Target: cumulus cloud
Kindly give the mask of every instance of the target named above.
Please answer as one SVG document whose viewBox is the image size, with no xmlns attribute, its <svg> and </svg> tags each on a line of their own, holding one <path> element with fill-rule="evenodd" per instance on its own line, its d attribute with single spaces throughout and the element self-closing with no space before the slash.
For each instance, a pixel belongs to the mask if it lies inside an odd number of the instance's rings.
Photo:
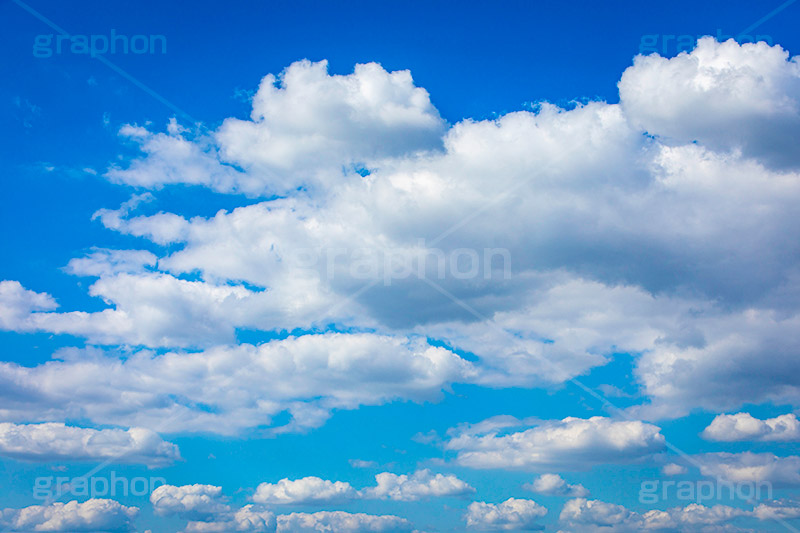
<svg viewBox="0 0 800 533">
<path fill-rule="evenodd" d="M 768 483 L 774 486 L 800 486 L 800 457 L 796 456 L 779 457 L 771 453 L 763 453 L 744 452 L 740 453 L 713 453 L 705 454 L 699 457 L 701 474 L 737 483 Z"/>
<path fill-rule="evenodd" d="M 46 505 L 35 505 L 20 509 L 5 509 L 0 512 L 0 524 L 5 531 L 14 532 L 44 531 L 59 532 L 124 532 L 135 531 L 133 523 L 139 512 L 138 508 L 125 506 L 113 500 L 101 499 L 90 499 L 82 503 L 72 501 L 65 503 L 57 502 Z"/>
<path fill-rule="evenodd" d="M 211 135 L 191 135 L 173 121 L 166 133 L 153 133 L 142 127 L 127 125 L 120 130 L 121 135 L 139 144 L 145 156 L 126 168 L 112 167 L 106 174 L 112 181 L 157 189 L 172 182 L 203 185 L 221 192 L 242 192 L 253 195 L 283 193 L 302 186 L 329 185 L 331 181 L 345 181 L 341 167 L 376 164 L 385 158 L 439 148 L 445 125 L 425 90 L 414 85 L 410 71 L 387 72 L 377 63 L 359 64 L 350 75 L 328 75 L 326 62 L 299 61 L 291 65 L 277 77 L 271 74 L 264 77 L 254 97 L 250 121 L 229 118 Z"/>
<path fill-rule="evenodd" d="M 32 461 L 97 461 L 110 460 L 116 463 L 141 463 L 153 467 L 166 466 L 181 458 L 177 445 L 162 440 L 154 431 L 145 428 L 115 429 L 95 429 L 74 427 L 59 423 L 25 424 L 0 423 L 0 455 L 11 458 Z"/>
<path fill-rule="evenodd" d="M 475 489 L 465 482 L 453 475 L 433 474 L 425 468 L 410 475 L 399 475 L 387 472 L 375 475 L 377 485 L 373 488 L 369 488 L 362 491 L 362 497 L 404 501 L 414 501 L 425 498 L 432 497 L 461 496 L 475 492 Z"/>
<path fill-rule="evenodd" d="M 542 474 L 531 483 L 527 483 L 523 485 L 524 489 L 543 495 L 579 498 L 589 496 L 589 492 L 583 485 L 577 484 L 569 484 L 563 478 L 557 474 Z"/>
<path fill-rule="evenodd" d="M 631 461 L 645 457 L 664 448 L 665 439 L 657 426 L 638 421 L 619 421 L 598 416 L 587 419 L 569 417 L 559 421 L 549 421 L 522 431 L 500 433 L 496 427 L 482 428 L 477 432 L 473 429 L 456 428 L 450 432 L 450 438 L 445 444 L 445 449 L 456 452 L 455 462 L 462 466 L 485 469 L 496 468 L 534 470 L 558 467 L 570 469 L 583 469 L 594 464 Z"/>
<path fill-rule="evenodd" d="M 425 468 L 410 475 L 385 472 L 375 475 L 376 485 L 357 491 L 347 482 L 325 480 L 312 476 L 295 480 L 283 479 L 276 483 L 260 483 L 252 499 L 258 503 L 275 505 L 335 503 L 350 499 L 382 499 L 400 501 L 414 501 L 430 497 L 462 496 L 474 492 L 472 487 L 455 476 L 447 474 L 434 474 Z"/>
<path fill-rule="evenodd" d="M 675 476 L 684 474 L 688 472 L 688 470 L 685 466 L 674 463 L 668 463 L 662 467 L 661 471 L 663 475 L 668 476 Z"/>
<path fill-rule="evenodd" d="M 470 528 L 487 531 L 541 530 L 545 528 L 536 521 L 547 514 L 547 509 L 532 500 L 510 498 L 500 504 L 494 504 L 482 502 L 474 502 L 469 505 L 466 516 L 466 526 Z"/>
<path fill-rule="evenodd" d="M 224 434 L 234 434 L 253 427 L 266 425 L 280 413 L 289 412 L 293 420 L 282 431 L 317 427 L 325 421 L 333 409 L 354 409 L 362 405 L 379 405 L 393 400 L 434 401 L 451 382 L 463 380 L 472 373 L 471 364 L 448 350 L 430 345 L 421 338 L 411 339 L 364 333 L 343 334 L 328 333 L 306 335 L 254 345 L 222 346 L 196 353 L 171 352 L 159 355 L 146 351 L 135 351 L 120 359 L 95 350 L 66 350 L 60 353 L 62 359 L 31 367 L 10 363 L 0 363 L 0 397 L 4 398 L 0 413 L 8 420 L 32 419 L 85 418 L 100 424 L 121 424 L 175 431 L 212 431 Z"/>
<path fill-rule="evenodd" d="M 275 514 L 267 510 L 258 508 L 252 505 L 246 505 L 235 511 L 221 513 L 212 520 L 202 521 L 188 521 L 183 533 L 222 533 L 237 532 L 260 533 L 272 533 L 276 531 L 277 523 Z"/>
<path fill-rule="evenodd" d="M 652 510 L 642 513 L 629 510 L 623 506 L 596 500 L 588 500 L 584 498 L 577 498 L 566 502 L 560 514 L 559 518 L 566 531 L 575 531 L 619 533 L 646 531 L 711 531 L 710 527 L 714 527 L 713 531 L 733 531 L 737 529 L 729 528 L 727 523 L 737 518 L 751 515 L 748 511 L 723 505 L 708 507 L 697 504 L 691 504 L 685 507 L 670 508 L 666 511 Z"/>
<path fill-rule="evenodd" d="M 407 533 L 413 530 L 411 523 L 404 519 L 393 515 L 372 515 L 361 513 L 349 513 L 341 511 L 322 511 L 314 513 L 294 513 L 278 516 L 278 533 L 318 533 L 322 531 L 333 531 L 345 533 Z"/>
<path fill-rule="evenodd" d="M 268 483 L 261 483 L 257 488 L 252 501 L 264 504 L 280 505 L 289 504 L 314 504 L 339 502 L 356 496 L 356 492 L 349 483 L 338 481 L 334 482 L 311 476 L 295 480 L 283 479 L 274 484 Z"/>
<path fill-rule="evenodd" d="M 800 422 L 794 414 L 788 414 L 764 420 L 757 419 L 748 413 L 738 413 L 733 415 L 721 414 L 716 416 L 709 426 L 705 428 L 701 435 L 705 439 L 715 441 L 733 442 L 740 441 L 800 441 Z"/>
<path fill-rule="evenodd" d="M 260 201 L 209 217 L 189 218 L 180 213 L 140 214 L 150 196 L 138 195 L 118 209 L 102 209 L 95 215 L 107 228 L 165 246 L 155 256 L 125 257 L 103 252 L 71 263 L 71 273 L 99 276 L 89 291 L 109 304 L 102 312 L 56 312 L 53 297 L 9 281 L 0 287 L 0 328 L 17 331 L 44 331 L 81 336 L 94 343 L 206 349 L 235 342 L 237 328 L 275 332 L 339 325 L 343 328 L 432 338 L 476 356 L 475 372 L 453 378 L 488 386 L 551 386 L 583 374 L 621 352 L 634 353 L 634 375 L 646 405 L 633 412 L 638 419 L 679 416 L 697 408 L 731 411 L 746 403 L 800 403 L 800 367 L 794 351 L 800 340 L 800 247 L 793 228 L 800 213 L 800 182 L 793 140 L 798 135 L 798 62 L 781 48 L 702 39 L 695 51 L 673 58 L 641 57 L 621 76 L 620 103 L 590 102 L 565 109 L 548 104 L 482 121 L 466 120 L 448 127 L 408 72 L 387 72 L 376 64 L 358 65 L 351 75 L 329 75 L 325 63 L 298 62 L 261 82 L 249 120 L 228 119 L 212 134 L 189 133 L 173 121 L 164 133 L 127 125 L 121 133 L 141 146 L 141 157 L 106 174 L 113 181 L 154 189 L 176 182 L 200 184 L 218 191 L 264 195 Z M 344 386 L 334 401 L 292 406 L 317 423 L 342 402 Z M 494 258 L 464 279 L 458 256 L 466 250 Z M 286 405 L 271 398 L 249 409 L 263 418 Z M 221 430 L 247 426 L 235 418 Z M 210 413 L 200 413 L 198 425 L 209 421 Z M 356 390 L 376 384 L 362 379 Z"/>
<path fill-rule="evenodd" d="M 208 521 L 214 519 L 218 515 L 230 512 L 230 508 L 225 501 L 221 487 L 211 485 L 196 484 L 182 486 L 162 485 L 153 490 L 150 496 L 150 501 L 156 514 L 163 516 L 170 516 L 174 515 L 194 521 Z"/>
<path fill-rule="evenodd" d="M 635 126 L 654 134 L 682 143 L 697 141 L 715 150 L 741 150 L 744 154 L 780 167 L 790 166 L 796 168 L 800 160 L 791 144 L 800 132 L 800 63 L 779 46 L 770 46 L 763 42 L 738 44 L 732 39 L 720 44 L 709 36 L 699 40 L 694 50 L 668 59 L 656 55 L 638 56 L 633 66 L 626 70 L 619 84 L 620 100 L 627 115 Z"/>
</svg>

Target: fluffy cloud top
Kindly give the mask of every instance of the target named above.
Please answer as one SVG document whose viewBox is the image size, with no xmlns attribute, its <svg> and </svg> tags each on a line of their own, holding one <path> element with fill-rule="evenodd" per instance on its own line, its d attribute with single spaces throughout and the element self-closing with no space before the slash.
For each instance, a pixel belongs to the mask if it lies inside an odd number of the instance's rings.
<svg viewBox="0 0 800 533">
<path fill-rule="evenodd" d="M 201 521 L 213 519 L 218 515 L 228 513 L 231 509 L 225 502 L 221 487 L 211 485 L 195 484 L 182 486 L 162 485 L 153 490 L 150 496 L 150 500 L 156 514 L 164 516 L 176 515 L 194 521 Z"/>
<path fill-rule="evenodd" d="M 181 458 L 178 448 L 175 444 L 164 441 L 152 430 L 142 428 L 94 430 L 96 429 L 72 427 L 59 423 L 27 424 L 0 423 L 0 455 L 12 458 L 33 461 L 94 461 L 111 460 L 118 463 L 142 463 L 152 467 L 165 466 Z"/>
<path fill-rule="evenodd" d="M 242 192 L 254 195 L 287 192 L 301 186 L 320 185 L 333 180 L 343 181 L 342 167 L 375 163 L 383 159 L 440 147 L 444 124 L 425 90 L 414 86 L 410 71 L 388 72 L 375 63 L 357 65 L 350 75 L 328 75 L 326 61 L 316 62 L 300 61 L 293 64 L 277 77 L 270 74 L 263 79 L 255 96 L 250 121 L 230 118 L 209 138 L 187 139 L 186 132 L 175 123 L 171 124 L 168 134 L 152 133 L 142 127 L 126 126 L 119 133 L 139 145 L 148 158 L 136 161 L 128 168 L 112 167 L 106 174 L 113 181 L 155 189 L 171 182 L 205 185 L 221 192 Z"/>
<path fill-rule="evenodd" d="M 748 413 L 739 413 L 731 415 L 721 414 L 715 417 L 711 423 L 702 433 L 702 437 L 708 440 L 729 442 L 742 441 L 800 441 L 800 422 L 794 414 L 788 414 L 764 420 L 757 419 Z"/>
<path fill-rule="evenodd" d="M 424 468 L 410 475 L 385 472 L 375 475 L 376 485 L 357 491 L 347 482 L 325 480 L 312 476 L 295 480 L 283 479 L 276 483 L 260 483 L 252 499 L 257 503 L 277 505 L 286 504 L 314 504 L 339 502 L 348 499 L 383 499 L 401 501 L 413 501 L 430 497 L 460 496 L 474 492 L 472 487 L 453 475 L 435 474 Z"/>
<path fill-rule="evenodd" d="M 634 460 L 646 456 L 663 448 L 665 440 L 658 427 L 638 421 L 617 421 L 602 417 L 594 417 L 587 419 L 569 417 L 559 421 L 545 422 L 538 426 L 522 431 L 500 434 L 497 427 L 480 428 L 485 434 L 464 428 L 451 430 L 451 438 L 445 443 L 445 449 L 457 452 L 456 461 L 460 465 L 476 468 L 499 468 L 532 470 L 559 467 L 572 469 L 588 467 L 592 464 Z"/>
<path fill-rule="evenodd" d="M 36 505 L 20 509 L 5 509 L 0 512 L 0 526 L 9 532 L 49 531 L 54 532 L 126 532 L 135 530 L 133 522 L 140 510 L 135 507 L 127 507 L 113 500 L 101 499 L 91 499 L 81 503 L 74 501 L 65 503 L 57 502 L 46 505 Z"/>
<path fill-rule="evenodd" d="M 779 47 L 772 47 L 763 42 L 739 45 L 733 39 L 718 44 L 711 36 L 699 40 L 694 51 L 669 59 L 656 55 L 638 56 L 633 66 L 626 70 L 619 84 L 620 100 L 627 115 L 634 125 L 649 132 L 683 143 L 697 141 L 715 150 L 740 150 L 745 154 L 775 165 L 797 167 L 800 159 L 790 145 L 800 132 L 800 63 Z"/>
<path fill-rule="evenodd" d="M 252 500 L 258 503 L 275 505 L 288 504 L 314 504 L 339 502 L 355 496 L 356 492 L 349 483 L 338 481 L 334 482 L 311 476 L 295 480 L 283 479 L 274 484 L 261 483 L 257 488 Z"/>
<path fill-rule="evenodd" d="M 560 496 L 576 498 L 580 498 L 589 496 L 589 492 L 586 488 L 579 484 L 568 484 L 562 477 L 557 474 L 542 474 L 531 483 L 523 485 L 524 489 L 543 495 Z"/>
<path fill-rule="evenodd" d="M 470 485 L 453 475 L 432 474 L 428 469 L 418 471 L 411 475 L 398 475 L 387 472 L 376 474 L 377 487 L 366 489 L 362 492 L 363 497 L 405 501 L 413 501 L 429 497 L 462 496 L 476 491 Z"/>
<path fill-rule="evenodd" d="M 540 530 L 544 527 L 538 524 L 537 520 L 547 514 L 547 509 L 532 500 L 510 498 L 500 504 L 494 504 L 482 502 L 474 502 L 469 505 L 466 516 L 466 527 L 484 531 Z"/>
</svg>

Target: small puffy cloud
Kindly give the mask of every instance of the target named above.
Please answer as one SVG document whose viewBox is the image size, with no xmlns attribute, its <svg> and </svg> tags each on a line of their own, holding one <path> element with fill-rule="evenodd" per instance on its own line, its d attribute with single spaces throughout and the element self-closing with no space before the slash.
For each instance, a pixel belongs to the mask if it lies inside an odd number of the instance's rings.
<svg viewBox="0 0 800 533">
<path fill-rule="evenodd" d="M 717 415 L 709 426 L 700 435 L 707 440 L 728 442 L 747 441 L 780 441 L 785 442 L 800 441 L 800 422 L 795 414 L 788 414 L 763 420 L 756 418 L 745 412 L 730 415 L 724 414 Z"/>
<path fill-rule="evenodd" d="M 466 524 L 468 528 L 487 531 L 541 530 L 545 528 L 536 521 L 547 514 L 547 509 L 532 500 L 510 498 L 500 504 L 494 504 L 482 502 L 474 502 L 469 505 L 466 516 Z"/>
<path fill-rule="evenodd" d="M 696 457 L 700 464 L 700 470 L 703 475 L 737 483 L 768 483 L 775 486 L 800 486 L 800 457 L 796 456 L 779 457 L 771 453 L 763 453 L 743 452 L 741 453 L 711 453 Z"/>
<path fill-rule="evenodd" d="M 139 463 L 153 467 L 166 466 L 181 458 L 177 445 L 165 441 L 153 431 L 145 428 L 117 429 L 97 429 L 73 427 L 60 423 L 24 424 L 0 423 L 0 455 L 20 460 L 49 462 L 56 461 L 96 461 L 109 460 L 116 463 Z"/>
<path fill-rule="evenodd" d="M 556 496 L 561 496 L 574 498 L 589 497 L 589 492 L 586 488 L 579 484 L 568 484 L 562 477 L 557 474 L 542 474 L 531 483 L 523 485 L 524 489 L 543 495 Z"/>
<path fill-rule="evenodd" d="M 150 500 L 156 514 L 163 516 L 171 516 L 175 515 L 193 521 L 209 521 L 215 519 L 218 515 L 229 513 L 231 509 L 225 502 L 221 487 L 211 485 L 196 484 L 183 486 L 163 485 L 158 487 L 150 494 Z"/>
<path fill-rule="evenodd" d="M 596 464 L 629 461 L 644 457 L 663 448 L 665 440 L 658 427 L 639 421 L 619 421 L 599 416 L 586 419 L 569 417 L 559 421 L 548 421 L 530 429 L 502 434 L 493 428 L 484 434 L 473 431 L 450 430 L 451 437 L 445 444 L 445 449 L 457 452 L 456 462 L 463 466 L 482 469 L 497 468 L 533 470 L 556 467 L 580 469 Z"/>
<path fill-rule="evenodd" d="M 373 498 L 403 501 L 414 501 L 425 498 L 432 497 L 461 496 L 475 492 L 475 489 L 465 482 L 453 475 L 433 474 L 425 468 L 410 475 L 398 475 L 386 472 L 375 475 L 377 486 L 363 490 L 360 495 L 365 498 Z"/>
<path fill-rule="evenodd" d="M 393 515 L 372 515 L 360 513 L 349 513 L 341 511 L 322 511 L 311 514 L 307 513 L 294 513 L 278 516 L 278 525 L 277 532 L 282 533 L 317 533 L 326 531 L 346 533 L 410 533 L 413 529 L 411 523 L 404 519 Z"/>
<path fill-rule="evenodd" d="M 315 504 L 340 502 L 356 496 L 356 492 L 349 483 L 338 481 L 334 482 L 311 476 L 295 480 L 283 479 L 274 484 L 261 482 L 252 498 L 255 502 L 264 504 L 277 505 L 304 504 Z"/>
<path fill-rule="evenodd" d="M 0 510 L 0 526 L 6 532 L 19 532 L 42 531 L 71 533 L 76 532 L 126 532 L 135 531 L 133 523 L 139 512 L 138 508 L 125 506 L 115 501 L 106 499 L 90 499 L 82 503 L 75 501 L 65 503 L 57 502 L 45 505 L 36 505 L 20 509 L 8 509 Z"/>
<path fill-rule="evenodd" d="M 674 463 L 670 463 L 663 466 L 661 470 L 662 474 L 666 476 L 675 476 L 685 474 L 688 470 L 685 466 Z"/>
</svg>

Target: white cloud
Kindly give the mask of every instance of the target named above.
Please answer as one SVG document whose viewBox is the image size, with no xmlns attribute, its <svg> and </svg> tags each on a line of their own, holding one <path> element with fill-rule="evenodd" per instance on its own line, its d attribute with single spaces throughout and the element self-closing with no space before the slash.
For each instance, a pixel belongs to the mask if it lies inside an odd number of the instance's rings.
<svg viewBox="0 0 800 533">
<path fill-rule="evenodd" d="M 534 530 L 540 530 L 544 528 L 536 521 L 547 514 L 547 509 L 532 500 L 510 498 L 500 504 L 494 504 L 482 502 L 474 502 L 469 505 L 466 516 L 466 527 L 487 531 Z"/>
<path fill-rule="evenodd" d="M 753 509 L 753 515 L 760 519 L 765 521 L 776 520 L 788 520 L 800 517 L 800 502 L 793 500 L 774 500 L 761 503 Z"/>
<path fill-rule="evenodd" d="M 341 511 L 322 511 L 311 514 L 307 513 L 294 513 L 278 516 L 278 533 L 317 533 L 327 531 L 333 531 L 345 533 L 404 533 L 413 531 L 413 527 L 407 520 L 391 515 L 372 515 L 360 513 L 349 513 Z"/>
<path fill-rule="evenodd" d="M 708 507 L 696 504 L 668 509 L 667 511 L 651 510 L 641 513 L 629 510 L 623 506 L 596 500 L 577 498 L 566 502 L 559 517 L 566 531 L 621 533 L 645 531 L 679 531 L 683 532 L 702 531 L 738 531 L 733 527 L 726 524 L 734 519 L 751 515 L 748 511 L 723 505 Z"/>
<path fill-rule="evenodd" d="M 233 512 L 222 513 L 213 520 L 205 521 L 189 521 L 184 529 L 184 533 L 224 533 L 237 532 L 260 533 L 272 533 L 276 531 L 277 523 L 275 514 L 267 510 L 260 509 L 252 505 L 247 505 Z"/>
<path fill-rule="evenodd" d="M 27 330 L 30 313 L 34 311 L 48 311 L 57 307 L 55 300 L 49 295 L 27 290 L 18 281 L 0 281 L 0 328 L 12 330 Z"/>
<path fill-rule="evenodd" d="M 542 474 L 531 483 L 523 485 L 523 488 L 532 492 L 544 495 L 559 496 L 577 498 L 585 497 L 589 496 L 589 492 L 583 485 L 577 484 L 569 484 L 563 478 L 557 474 Z"/>
<path fill-rule="evenodd" d="M 698 457 L 702 474 L 736 483 L 768 483 L 774 486 L 800 486 L 800 457 L 796 456 L 779 457 L 771 453 L 763 453 L 743 452 L 741 453 L 709 453 Z"/>
<path fill-rule="evenodd" d="M 273 417 L 287 410 L 292 416 L 291 426 L 283 427 L 282 431 L 317 427 L 325 421 L 333 409 L 355 409 L 362 405 L 378 405 L 394 400 L 431 401 L 438 399 L 451 382 L 467 380 L 473 371 L 470 364 L 444 348 L 431 346 L 421 339 L 408 339 L 364 333 L 343 334 L 327 333 L 276 340 L 258 345 L 221 346 L 197 353 L 168 353 L 157 355 L 147 351 L 135 351 L 120 359 L 95 350 L 64 350 L 58 354 L 63 360 L 27 367 L 12 363 L 0 363 L 0 395 L 3 399 L 0 414 L 8 420 L 71 418 L 86 418 L 95 423 L 146 427 L 163 431 L 211 431 L 224 434 L 236 434 L 248 428 L 269 424 Z"/>
<path fill-rule="evenodd" d="M 720 44 L 709 36 L 699 40 L 694 51 L 668 59 L 656 55 L 638 56 L 633 66 L 626 70 L 619 84 L 621 103 L 628 117 L 635 126 L 654 134 L 682 143 L 697 141 L 715 150 L 740 150 L 745 154 L 781 166 L 797 167 L 799 160 L 791 142 L 800 132 L 800 63 L 778 46 L 770 47 L 765 42 L 738 44 L 732 39 Z"/>
<path fill-rule="evenodd" d="M 587 419 L 569 417 L 559 421 L 549 421 L 525 430 L 501 434 L 494 428 L 483 434 L 472 431 L 450 430 L 451 437 L 445 444 L 445 449 L 457 452 L 455 461 L 462 466 L 485 469 L 496 468 L 534 470 L 558 467 L 573 469 L 585 468 L 594 464 L 631 461 L 647 456 L 663 448 L 665 440 L 658 427 L 638 421 L 617 421 L 602 417 L 594 417 Z"/>
<path fill-rule="evenodd" d="M 475 492 L 472 487 L 454 475 L 434 474 L 427 469 L 417 471 L 410 475 L 401 475 L 385 472 L 375 475 L 376 485 L 357 491 L 347 482 L 325 480 L 312 476 L 295 480 L 283 479 L 276 483 L 261 483 L 252 498 L 254 502 L 272 505 L 336 503 L 351 499 L 381 499 L 401 501 L 414 501 L 431 497 L 461 496 Z"/>
<path fill-rule="evenodd" d="M 312 476 L 295 480 L 283 479 L 274 484 L 268 483 L 259 484 L 252 500 L 258 503 L 275 505 L 296 504 L 314 504 L 339 502 L 356 496 L 356 492 L 349 483 L 338 481 L 334 482 Z"/>
<path fill-rule="evenodd" d="M 133 273 L 140 272 L 145 267 L 155 267 L 157 260 L 157 256 L 145 250 L 125 250 L 97 249 L 81 258 L 75 258 L 69 261 L 65 271 L 71 274 L 98 277 L 110 276 L 119 273 Z"/>
<path fill-rule="evenodd" d="M 253 195 L 287 192 L 302 186 L 321 185 L 334 180 L 352 179 L 358 175 L 345 176 L 340 169 L 349 165 L 377 163 L 381 159 L 440 147 L 444 124 L 425 90 L 415 87 L 409 71 L 388 72 L 375 63 L 357 65 L 350 75 L 328 75 L 326 62 L 299 61 L 289 66 L 280 76 L 268 75 L 263 79 L 253 101 L 251 120 L 229 118 L 210 136 L 190 136 L 173 121 L 166 133 L 153 133 L 141 127 L 124 126 L 119 133 L 139 144 L 146 157 L 135 161 L 127 168 L 112 167 L 106 174 L 112 181 L 145 187 L 158 188 L 171 182 L 204 185 L 221 192 L 242 192 Z"/>
<path fill-rule="evenodd" d="M 139 512 L 138 508 L 124 506 L 113 500 L 101 499 L 90 499 L 82 503 L 72 501 L 65 503 L 57 502 L 46 505 L 36 505 L 20 509 L 5 509 L 0 512 L 0 525 L 5 531 L 14 532 L 44 531 L 57 532 L 127 532 L 135 530 L 133 522 Z"/>
<path fill-rule="evenodd" d="M 666 476 L 675 476 L 684 474 L 688 472 L 688 470 L 685 466 L 674 463 L 670 463 L 663 466 L 661 470 L 662 474 Z"/>
<path fill-rule="evenodd" d="M 150 196 L 137 196 L 118 209 L 99 210 L 96 215 L 106 227 L 164 245 L 154 269 L 149 256 L 130 261 L 102 255 L 72 262 L 71 271 L 100 275 L 89 291 L 110 305 L 101 312 L 55 312 L 53 298 L 6 281 L 0 290 L 0 327 L 16 331 L 45 331 L 83 336 L 91 343 L 204 348 L 234 341 L 237 328 L 277 331 L 331 324 L 401 336 L 413 334 L 431 337 L 477 355 L 479 370 L 464 381 L 491 386 L 549 386 L 580 375 L 624 352 L 635 354 L 635 377 L 649 403 L 634 413 L 639 419 L 680 416 L 696 408 L 731 410 L 745 403 L 800 403 L 800 364 L 794 355 L 800 340 L 800 250 L 795 230 L 800 194 L 794 142 L 798 132 L 798 63 L 778 47 L 702 41 L 695 51 L 672 59 L 639 57 L 620 82 L 620 105 L 595 101 L 566 110 L 548 104 L 484 121 L 465 120 L 446 129 L 425 91 L 415 86 L 408 72 L 388 73 L 376 64 L 360 65 L 348 76 L 328 76 L 325 63 L 296 62 L 278 78 L 266 77 L 254 100 L 251 120 L 228 119 L 212 136 L 191 135 L 173 121 L 163 134 L 128 125 L 121 133 L 142 145 L 142 158 L 107 173 L 112 180 L 153 188 L 178 181 L 258 195 L 282 190 L 283 197 L 191 220 L 179 213 L 133 216 Z M 355 270 L 359 251 L 406 261 L 425 256 L 435 245 L 448 258 L 456 250 L 506 249 L 511 279 L 474 277 L 467 284 L 449 268 L 441 278 L 431 263 L 421 272 L 460 300 L 456 304 L 413 274 L 382 283 L 399 265 L 381 261 L 366 279 Z M 295 405 L 318 424 L 329 411 L 329 405 Z M 300 256 L 312 250 L 317 259 L 305 263 Z M 269 417 L 272 405 L 252 408 Z M 355 170 L 365 164 L 371 173 L 363 178 Z"/>
<path fill-rule="evenodd" d="M 0 455 L 11 458 L 32 461 L 97 461 L 110 460 L 115 463 L 141 463 L 153 467 L 166 466 L 181 458 L 177 445 L 163 440 L 152 430 L 142 428 L 120 429 L 97 429 L 73 427 L 58 423 L 26 424 L 0 423 Z"/>
<path fill-rule="evenodd" d="M 202 521 L 211 520 L 221 514 L 226 514 L 230 512 L 230 508 L 225 502 L 221 487 L 211 485 L 195 484 L 182 486 L 162 485 L 153 490 L 150 496 L 150 500 L 156 514 L 163 516 L 171 516 L 176 515 L 194 521 Z"/>
<path fill-rule="evenodd" d="M 788 414 L 764 420 L 757 419 L 748 413 L 738 413 L 733 415 L 721 414 L 716 416 L 709 426 L 700 435 L 707 440 L 728 442 L 745 441 L 800 441 L 800 422 L 794 414 Z"/>
<path fill-rule="evenodd" d="M 363 490 L 361 496 L 367 498 L 374 498 L 401 501 L 414 501 L 425 498 L 433 497 L 462 496 L 476 491 L 470 485 L 453 475 L 433 474 L 425 468 L 410 475 L 398 475 L 386 472 L 375 475 L 377 486 Z"/>
</svg>

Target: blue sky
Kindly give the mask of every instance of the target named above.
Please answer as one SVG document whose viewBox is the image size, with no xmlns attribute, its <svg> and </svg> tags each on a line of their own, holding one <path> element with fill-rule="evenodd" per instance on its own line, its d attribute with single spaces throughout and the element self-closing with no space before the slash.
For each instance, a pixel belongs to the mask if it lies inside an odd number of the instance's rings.
<svg viewBox="0 0 800 533">
<path fill-rule="evenodd" d="M 496 531 L 795 531 L 799 526 L 800 278 L 796 223 L 800 194 L 800 119 L 799 4 L 787 3 L 399 2 L 70 3 L 3 1 L 5 82 L 0 87 L 5 130 L 0 155 L 4 168 L 0 277 L 0 510 L 0 531 Z M 81 53 L 74 39 L 158 37 L 154 53 Z M 128 494 L 100 490 L 114 474 Z M 152 490 L 134 491 L 134 478 L 157 480 Z M 755 498 L 743 494 L 750 486 L 769 490 Z M 54 48 L 59 30 L 71 35 Z"/>
</svg>

